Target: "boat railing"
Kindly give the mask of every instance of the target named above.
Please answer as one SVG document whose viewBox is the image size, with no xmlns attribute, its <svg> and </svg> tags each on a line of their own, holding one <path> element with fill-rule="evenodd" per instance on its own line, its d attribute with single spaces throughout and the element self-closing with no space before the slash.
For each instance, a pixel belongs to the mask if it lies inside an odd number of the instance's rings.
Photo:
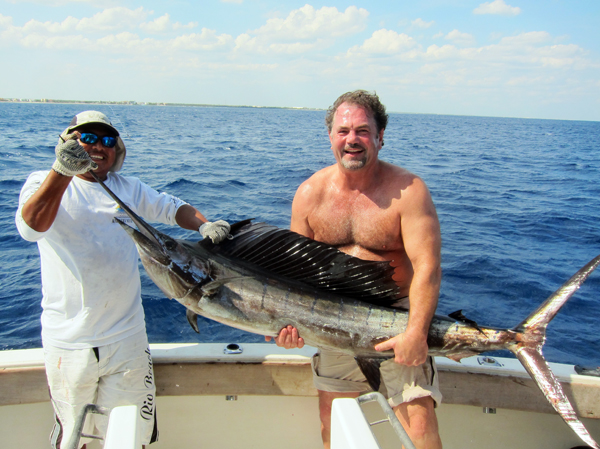
<svg viewBox="0 0 600 449">
<path fill-rule="evenodd" d="M 386 399 L 380 392 L 371 392 L 355 398 L 342 398 L 334 399 L 332 406 L 331 443 L 331 448 L 358 449 L 380 449 L 381 447 L 371 427 L 381 424 L 388 423 L 399 439 L 405 449 L 415 449 L 414 445 Z M 368 418 L 361 405 L 370 402 L 376 402 L 386 417 L 372 421 Z"/>
<path fill-rule="evenodd" d="M 74 423 L 74 429 L 66 446 L 65 449 L 78 449 L 81 437 L 90 438 L 100 440 L 104 440 L 104 437 L 96 435 L 83 433 L 83 429 L 86 418 L 91 413 L 109 416 L 109 410 L 105 408 L 89 403 L 82 409 Z"/>
<path fill-rule="evenodd" d="M 78 449 L 79 447 L 81 438 L 89 438 L 104 441 L 104 449 L 136 449 L 141 447 L 137 423 L 137 406 L 133 405 L 118 406 L 111 410 L 91 403 L 83 407 L 74 424 L 74 430 L 64 449 Z M 104 436 L 83 433 L 83 429 L 86 418 L 90 414 L 100 414 L 108 417 L 108 425 L 106 435 Z"/>
</svg>

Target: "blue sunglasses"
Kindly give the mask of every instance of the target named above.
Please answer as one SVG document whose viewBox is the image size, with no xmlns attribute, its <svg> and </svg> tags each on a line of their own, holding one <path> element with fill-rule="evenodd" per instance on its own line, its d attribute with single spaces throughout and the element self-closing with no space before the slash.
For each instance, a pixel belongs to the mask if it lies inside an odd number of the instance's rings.
<svg viewBox="0 0 600 449">
<path fill-rule="evenodd" d="M 114 148 L 117 142 L 117 137 L 108 136 L 100 137 L 95 134 L 91 133 L 81 133 L 80 141 L 87 144 L 94 144 L 100 140 L 101 140 L 102 145 L 108 148 Z"/>
</svg>

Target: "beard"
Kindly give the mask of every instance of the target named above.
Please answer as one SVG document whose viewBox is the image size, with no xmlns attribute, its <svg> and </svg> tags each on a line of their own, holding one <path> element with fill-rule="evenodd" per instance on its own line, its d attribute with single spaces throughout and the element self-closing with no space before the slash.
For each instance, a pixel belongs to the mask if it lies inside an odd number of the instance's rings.
<svg viewBox="0 0 600 449">
<path fill-rule="evenodd" d="M 358 160 L 348 160 L 342 159 L 341 163 L 344 168 L 350 170 L 358 170 L 363 168 L 366 164 L 366 157 L 363 158 Z"/>
<path fill-rule="evenodd" d="M 362 157 L 361 155 L 360 159 L 353 158 L 349 160 L 345 159 L 342 155 L 341 162 L 342 166 L 346 169 L 351 170 L 357 170 L 361 169 L 366 165 L 367 159 L 366 149 L 359 145 L 349 145 L 344 148 L 344 151 L 347 151 L 351 149 L 358 149 L 363 150 Z"/>
</svg>

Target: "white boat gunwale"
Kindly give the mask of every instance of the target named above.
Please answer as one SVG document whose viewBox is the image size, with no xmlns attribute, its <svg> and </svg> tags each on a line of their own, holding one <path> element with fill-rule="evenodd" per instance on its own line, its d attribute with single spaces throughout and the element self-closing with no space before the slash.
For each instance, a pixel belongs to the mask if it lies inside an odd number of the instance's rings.
<svg viewBox="0 0 600 449">
<path fill-rule="evenodd" d="M 172 344 L 151 344 L 158 396 L 241 394 L 309 396 L 318 395 L 312 384 L 310 359 L 316 348 L 307 347 L 297 350 L 287 350 L 267 343 L 240 343 L 243 352 L 236 354 L 225 354 L 226 343 L 178 343 Z M 485 363 L 485 356 L 477 356 L 464 359 L 459 363 L 446 358 L 435 357 L 440 375 L 440 383 L 445 403 L 550 413 L 555 413 L 528 374 L 516 359 L 495 357 L 496 364 Z M 33 349 L 0 351 L 0 406 L 48 401 L 48 395 L 43 362 L 43 349 Z M 586 418 L 600 418 L 600 378 L 576 374 L 573 365 L 550 363 L 552 369 L 570 398 L 579 416 Z"/>
</svg>

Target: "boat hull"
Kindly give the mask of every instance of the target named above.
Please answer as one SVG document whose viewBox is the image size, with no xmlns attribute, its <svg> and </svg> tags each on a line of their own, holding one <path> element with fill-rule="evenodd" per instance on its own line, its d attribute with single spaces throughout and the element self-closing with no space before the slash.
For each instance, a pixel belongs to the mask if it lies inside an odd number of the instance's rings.
<svg viewBox="0 0 600 449">
<path fill-rule="evenodd" d="M 203 448 L 244 447 L 278 448 L 285 444 L 287 448 L 298 449 L 320 447 L 317 394 L 312 383 L 310 360 L 313 348 L 287 351 L 270 344 L 240 344 L 242 353 L 237 353 L 235 344 L 228 349 L 225 344 L 151 344 L 155 367 L 160 438 L 153 448 L 197 447 L 201 441 Z M 461 364 L 443 358 L 436 358 L 444 401 L 436 410 L 445 449 L 526 447 L 531 448 L 563 447 L 568 448 L 580 445 L 580 441 L 539 393 L 538 389 L 516 359 L 481 357 L 464 358 Z M 41 349 L 0 352 L 0 434 L 6 447 L 45 447 L 53 422 L 52 409 L 49 403 Z M 579 415 L 594 438 L 600 436 L 600 383 L 600 378 L 577 375 L 571 365 L 550 364 Z M 386 425 L 373 427 L 384 448 L 398 446 L 395 434 Z M 378 410 L 366 409 L 367 416 L 375 415 Z M 99 445 L 91 443 L 88 449 L 99 449 Z"/>
</svg>

